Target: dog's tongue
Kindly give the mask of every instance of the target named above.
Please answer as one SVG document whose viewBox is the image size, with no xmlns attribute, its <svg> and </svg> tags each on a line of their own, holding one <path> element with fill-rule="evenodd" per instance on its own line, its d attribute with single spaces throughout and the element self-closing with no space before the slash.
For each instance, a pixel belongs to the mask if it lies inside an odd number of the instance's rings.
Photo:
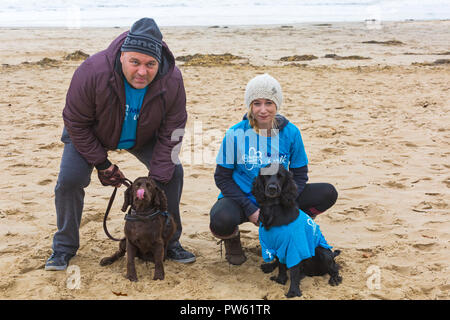
<svg viewBox="0 0 450 320">
<path fill-rule="evenodd" d="M 138 199 L 142 200 L 143 198 L 144 200 L 144 196 L 145 190 L 141 188 L 142 189 L 138 189 L 136 193 Z"/>
</svg>

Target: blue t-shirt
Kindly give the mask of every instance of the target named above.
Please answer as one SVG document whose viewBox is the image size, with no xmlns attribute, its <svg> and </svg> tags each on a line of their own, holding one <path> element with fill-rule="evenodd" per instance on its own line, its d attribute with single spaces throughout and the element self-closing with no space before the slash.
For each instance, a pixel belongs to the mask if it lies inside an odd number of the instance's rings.
<svg viewBox="0 0 450 320">
<path fill-rule="evenodd" d="M 125 88 L 126 102 L 126 111 L 121 133 L 120 139 L 118 144 L 117 149 L 127 149 L 132 148 L 135 144 L 136 140 L 136 136 L 137 122 L 139 117 L 139 113 L 142 106 L 143 100 L 146 93 L 148 87 L 140 89 L 136 89 L 132 87 L 124 77 Z"/>
<path fill-rule="evenodd" d="M 289 269 L 304 260 L 314 256 L 316 247 L 320 246 L 326 249 L 332 249 L 323 236 L 318 225 L 303 211 L 299 210 L 299 217 L 294 221 L 287 225 L 271 227 L 268 231 L 260 223 L 259 232 L 259 238 L 262 250 L 262 256 L 265 262 L 271 262 L 276 256 L 282 264 L 286 264 Z"/>
<path fill-rule="evenodd" d="M 284 165 L 286 169 L 293 168 L 298 168 L 307 165 L 308 161 L 300 131 L 295 125 L 290 122 L 275 135 L 267 137 L 257 134 L 250 125 L 248 120 L 243 120 L 228 129 L 222 143 L 216 159 L 217 164 L 229 169 L 234 169 L 232 177 L 235 182 L 251 201 L 257 205 L 255 198 L 251 195 L 252 183 L 259 173 L 261 168 L 272 163 L 276 163 Z M 219 199 L 223 197 L 221 192 Z"/>
</svg>

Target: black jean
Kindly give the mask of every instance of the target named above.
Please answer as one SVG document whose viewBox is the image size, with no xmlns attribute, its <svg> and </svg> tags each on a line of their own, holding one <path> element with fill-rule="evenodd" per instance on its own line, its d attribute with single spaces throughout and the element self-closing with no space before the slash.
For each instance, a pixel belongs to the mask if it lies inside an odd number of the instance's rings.
<svg viewBox="0 0 450 320">
<path fill-rule="evenodd" d="M 210 214 L 210 228 L 213 233 L 220 236 L 227 236 L 232 234 L 238 225 L 249 221 L 240 205 L 235 201 L 233 199 L 224 197 L 218 200 L 211 209 Z M 328 183 L 308 183 L 296 200 L 298 207 L 310 216 L 315 216 L 325 211 L 334 205 L 337 199 L 338 194 L 334 186 Z"/>
</svg>

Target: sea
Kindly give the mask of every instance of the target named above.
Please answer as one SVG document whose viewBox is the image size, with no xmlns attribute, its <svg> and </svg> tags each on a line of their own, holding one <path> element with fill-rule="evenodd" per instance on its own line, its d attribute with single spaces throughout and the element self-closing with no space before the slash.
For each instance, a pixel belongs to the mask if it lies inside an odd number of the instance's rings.
<svg viewBox="0 0 450 320">
<path fill-rule="evenodd" d="M 240 25 L 260 25 L 281 24 L 368 21 L 442 20 L 450 19 L 450 0 L 380 0 L 376 1 L 360 0 L 161 0 L 157 1 L 136 0 L 130 1 L 102 0 L 0 0 L 0 27 L 61 27 L 72 28 L 95 27 L 126 27 L 142 17 L 152 17 L 161 26 L 217 26 Z"/>
</svg>

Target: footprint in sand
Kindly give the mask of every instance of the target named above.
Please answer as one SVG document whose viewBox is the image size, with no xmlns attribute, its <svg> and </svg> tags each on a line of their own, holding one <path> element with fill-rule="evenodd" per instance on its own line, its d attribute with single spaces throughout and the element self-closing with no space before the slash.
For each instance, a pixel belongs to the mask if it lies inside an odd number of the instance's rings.
<svg viewBox="0 0 450 320">
<path fill-rule="evenodd" d="M 104 216 L 103 212 L 94 212 L 88 213 L 90 212 L 85 212 L 82 221 L 81 219 L 80 228 L 82 228 L 83 227 L 90 222 L 94 221 L 95 222 L 102 222 L 104 217 Z"/>
<path fill-rule="evenodd" d="M 33 128 L 39 128 L 51 126 L 55 126 L 53 125 L 48 123 L 44 123 L 40 122 L 41 123 L 36 123 L 31 125 L 30 127 Z"/>
<path fill-rule="evenodd" d="M 407 265 L 403 264 L 403 265 L 399 263 L 394 263 L 396 264 L 390 264 L 388 265 L 383 267 L 384 269 L 391 270 L 404 275 L 407 276 L 409 276 L 412 271 L 413 267 L 411 265 Z"/>
<path fill-rule="evenodd" d="M 212 232 L 208 232 L 204 231 L 206 232 L 196 232 L 187 236 L 191 239 L 205 240 L 212 241 L 218 240 L 210 233 Z"/>
<path fill-rule="evenodd" d="M 39 180 L 38 185 L 44 186 L 49 184 L 53 182 L 54 181 L 49 179 L 45 179 L 40 181 Z"/>
<path fill-rule="evenodd" d="M 17 279 L 7 279 L 5 278 L 0 280 L 0 290 L 7 292 L 13 287 L 15 286 L 16 280 Z"/>
<path fill-rule="evenodd" d="M 421 178 L 411 182 L 413 184 L 415 184 L 421 181 L 429 181 L 433 180 L 429 177 L 424 177 L 422 178 Z"/>
<path fill-rule="evenodd" d="M 445 187 L 450 188 L 450 177 L 448 178 L 447 178 L 443 181 L 442 182 L 447 186 Z"/>
<path fill-rule="evenodd" d="M 44 267 L 44 263 L 40 261 L 35 260 L 31 260 L 27 258 L 26 258 L 18 265 L 20 266 L 18 271 L 20 275 L 21 274 L 24 274 L 32 271 L 41 269 Z"/>
<path fill-rule="evenodd" d="M 407 141 L 400 141 L 401 144 L 403 144 L 408 147 L 412 148 L 416 148 L 419 146 L 414 143 Z"/>
<path fill-rule="evenodd" d="M 327 154 L 338 155 L 342 155 L 344 154 L 344 150 L 342 149 L 335 148 L 331 147 L 328 147 L 321 150 L 321 151 Z"/>
<path fill-rule="evenodd" d="M 321 127 L 323 128 L 317 129 L 314 133 L 314 135 L 319 138 L 332 138 L 337 134 L 337 130 L 335 128 L 331 127 Z"/>
<path fill-rule="evenodd" d="M 360 206 L 358 207 L 352 207 L 343 211 L 342 214 L 345 215 L 359 215 L 364 212 L 367 211 L 368 206 Z"/>
<path fill-rule="evenodd" d="M 385 183 L 384 184 L 384 185 L 391 188 L 400 189 L 404 189 L 407 187 L 403 184 L 395 181 L 389 181 Z"/>
<path fill-rule="evenodd" d="M 422 201 L 418 204 L 413 207 L 412 210 L 416 212 L 429 212 L 432 210 L 445 210 L 449 208 L 449 204 L 445 201 L 441 199 L 437 199 L 436 201 Z"/>
<path fill-rule="evenodd" d="M 438 243 L 435 241 L 429 241 L 425 242 L 425 241 L 423 242 L 417 242 L 413 244 L 410 245 L 413 247 L 421 251 L 429 251 L 435 248 L 432 248 Z"/>
<path fill-rule="evenodd" d="M 8 166 L 8 168 L 28 168 L 33 167 L 33 165 L 24 163 L 18 163 Z"/>
<path fill-rule="evenodd" d="M 358 143 L 351 141 L 344 141 L 345 144 L 349 146 L 356 147 L 360 147 L 365 145 L 362 143 Z"/>
<path fill-rule="evenodd" d="M 436 171 L 440 171 L 444 170 L 443 166 L 440 164 L 431 164 L 430 167 L 430 169 Z"/>
<path fill-rule="evenodd" d="M 6 209 L 2 210 L 2 213 L 7 216 L 13 216 L 17 215 L 19 216 L 24 214 L 24 212 L 19 209 Z"/>
<path fill-rule="evenodd" d="M 48 150 L 58 148 L 60 147 L 60 143 L 54 142 L 53 143 L 47 144 L 39 144 L 39 149 L 46 150 Z"/>
</svg>

